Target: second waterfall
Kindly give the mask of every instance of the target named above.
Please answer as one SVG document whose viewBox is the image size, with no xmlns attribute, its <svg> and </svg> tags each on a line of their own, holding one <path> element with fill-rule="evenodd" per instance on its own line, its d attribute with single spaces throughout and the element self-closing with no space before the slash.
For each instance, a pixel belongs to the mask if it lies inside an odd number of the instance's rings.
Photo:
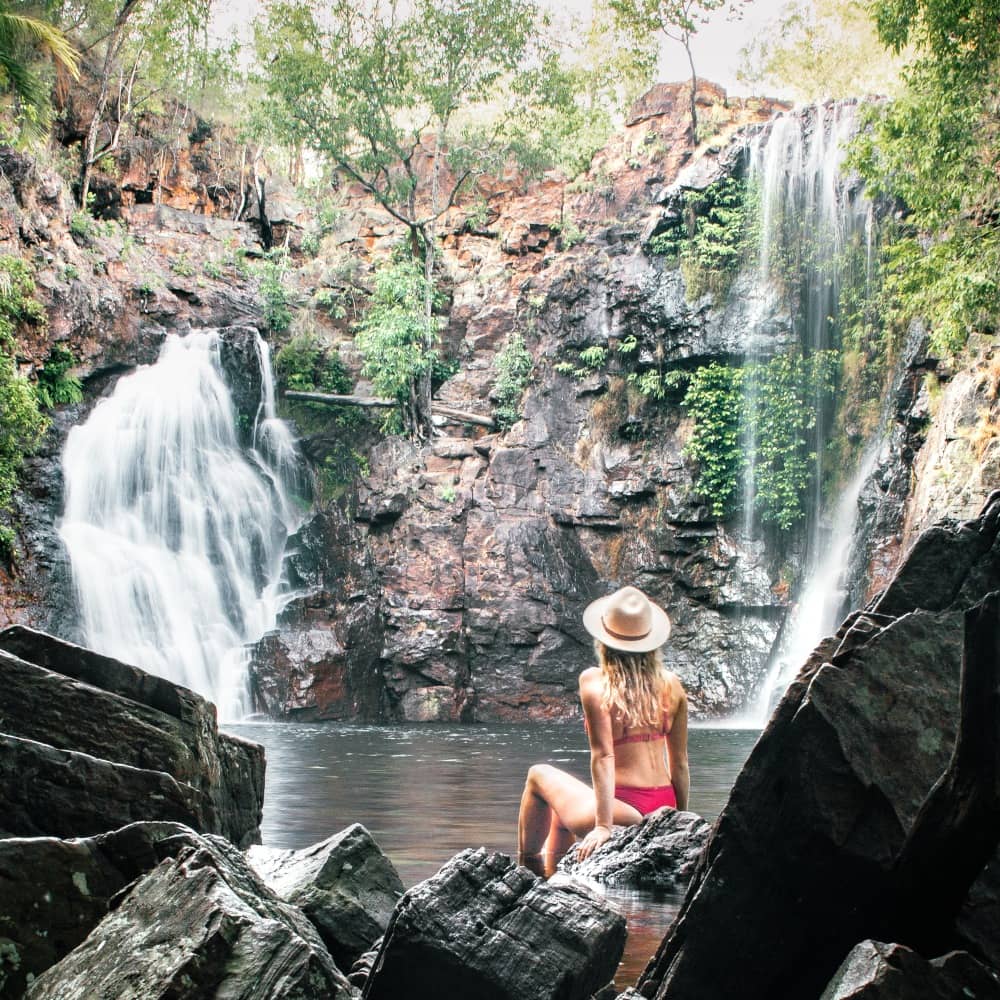
<svg viewBox="0 0 1000 1000">
<path fill-rule="evenodd" d="M 67 501 L 59 530 L 70 557 L 84 640 L 91 647 L 185 685 L 216 702 L 222 718 L 238 718 L 246 711 L 243 647 L 272 627 L 287 596 L 279 578 L 286 541 L 300 520 L 293 498 L 297 461 L 289 429 L 275 417 L 272 376 L 267 345 L 256 337 L 256 353 L 262 374 L 258 411 L 241 439 L 237 410 L 222 374 L 219 330 L 167 337 L 157 362 L 119 380 L 112 395 L 97 404 L 87 422 L 70 432 L 63 457 Z"/>
</svg>

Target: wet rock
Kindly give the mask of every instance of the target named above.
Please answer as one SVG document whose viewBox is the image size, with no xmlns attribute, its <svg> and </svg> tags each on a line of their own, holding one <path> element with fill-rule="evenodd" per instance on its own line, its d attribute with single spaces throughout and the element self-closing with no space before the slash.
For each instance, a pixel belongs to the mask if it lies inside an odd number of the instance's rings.
<svg viewBox="0 0 1000 1000">
<path fill-rule="evenodd" d="M 383 678 L 380 660 L 384 632 L 380 588 L 373 559 L 357 529 L 337 507 L 315 513 L 286 544 L 285 570 L 290 586 L 303 595 L 293 600 L 280 615 L 278 627 L 250 648 L 249 681 L 255 709 L 277 717 L 301 719 L 358 719 L 377 722 L 383 715 Z"/>
<path fill-rule="evenodd" d="M 485 1000 L 584 1000 L 611 980 L 625 943 L 625 919 L 580 882 L 552 880 L 546 884 L 502 855 L 480 849 L 461 852 L 431 878 L 409 890 L 397 905 L 364 993 L 365 1000 L 406 997 L 416 1000 L 444 997 L 476 996 Z"/>
<path fill-rule="evenodd" d="M 833 642 L 825 642 L 803 667 L 751 754 L 718 821 L 677 920 L 638 985 L 643 996 L 693 995 L 759 997 L 818 995 L 850 948 L 877 928 L 892 940 L 896 931 L 913 931 L 900 910 L 920 904 L 923 918 L 949 906 L 927 868 L 928 848 L 951 842 L 959 855 L 974 844 L 960 822 L 942 826 L 936 818 L 961 782 L 939 780 L 945 772 L 960 778 L 970 770 L 960 754 L 958 771 L 949 769 L 960 723 L 959 692 L 966 632 L 965 609 L 1000 586 L 996 556 L 1000 495 L 975 522 L 935 530 L 917 544 L 915 563 L 906 563 L 877 606 L 878 615 L 849 617 Z M 991 750 L 995 744 L 992 721 L 985 736 L 970 731 L 957 743 Z M 992 665 L 984 676 L 988 687 L 995 679 Z M 940 610 L 912 610 L 918 601 Z M 994 761 L 985 776 L 992 783 Z"/>
<path fill-rule="evenodd" d="M 30 629 L 14 626 L 0 633 L 0 657 L 6 682 L 0 688 L 0 715 L 8 746 L 23 764 L 32 761 L 49 799 L 32 790 L 25 771 L 4 767 L 4 800 L 16 806 L 1 821 L 11 835 L 87 836 L 139 819 L 180 820 L 204 832 L 220 833 L 243 847 L 258 840 L 263 797 L 264 759 L 262 747 L 218 732 L 214 706 L 189 690 L 114 659 Z"/>
<path fill-rule="evenodd" d="M 985 866 L 971 886 L 956 919 L 956 933 L 961 946 L 995 969 L 1000 969 L 1000 852 L 997 852 Z"/>
<path fill-rule="evenodd" d="M 248 443 L 261 404 L 263 375 L 257 344 L 257 328 L 246 326 L 233 326 L 219 329 L 219 360 L 225 382 L 230 392 L 237 414 L 242 439 Z"/>
<path fill-rule="evenodd" d="M 0 997 L 21 997 L 27 985 L 81 943 L 107 913 L 111 899 L 134 880 L 157 866 L 162 860 L 200 842 L 196 834 L 186 826 L 172 823 L 137 823 L 93 838 L 62 840 L 49 837 L 0 839 Z"/>
<path fill-rule="evenodd" d="M 611 839 L 586 860 L 578 861 L 571 850 L 558 864 L 559 871 L 611 885 L 639 889 L 672 891 L 685 887 L 690 881 L 710 833 L 710 826 L 697 814 L 665 808 L 651 814 L 636 825 L 615 829 Z"/>
<path fill-rule="evenodd" d="M 251 865 L 280 898 L 298 907 L 316 927 L 339 968 L 349 970 L 384 932 L 404 887 L 395 869 L 363 826 L 355 824 L 322 842 L 301 850 L 281 850 L 253 846 L 246 854 Z"/>
<path fill-rule="evenodd" d="M 824 991 L 820 1000 L 952 1000 L 957 997 L 974 997 L 978 1000 L 995 1000 L 1000 997 L 1000 984 L 987 969 L 966 952 L 956 951 L 930 961 L 902 945 L 865 940 L 853 948 Z"/>
<path fill-rule="evenodd" d="M 78 947 L 40 976 L 27 992 L 31 1000 L 146 1000 L 150 997 L 238 996 L 247 1000 L 348 998 L 355 994 L 330 957 L 311 923 L 293 907 L 280 901 L 255 875 L 238 851 L 216 837 L 179 852 L 134 884 L 130 891 Z"/>
</svg>

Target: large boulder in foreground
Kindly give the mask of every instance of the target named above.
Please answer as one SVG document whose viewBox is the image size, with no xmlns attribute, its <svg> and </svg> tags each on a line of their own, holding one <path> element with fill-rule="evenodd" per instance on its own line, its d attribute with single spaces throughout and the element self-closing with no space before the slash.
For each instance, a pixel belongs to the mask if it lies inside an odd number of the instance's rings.
<svg viewBox="0 0 1000 1000">
<path fill-rule="evenodd" d="M 26 627 L 15 626 L 0 632 L 0 664 L 5 682 L 0 687 L 0 728 L 23 761 L 33 760 L 41 779 L 37 787 L 30 782 L 31 768 L 0 767 L 0 807 L 0 834 L 8 836 L 89 836 L 139 819 L 181 821 L 203 832 L 223 835 L 241 847 L 260 841 L 265 760 L 262 747 L 219 732 L 214 706 L 188 689 L 114 659 Z"/>
<path fill-rule="evenodd" d="M 558 870 L 610 885 L 656 891 L 676 891 L 690 882 L 710 833 L 709 824 L 695 813 L 664 808 L 651 814 L 635 825 L 615 829 L 611 839 L 584 861 L 579 861 L 572 850 L 559 862 Z"/>
<path fill-rule="evenodd" d="M 911 881 L 923 870 L 914 865 L 913 837 L 933 789 L 949 767 L 959 727 L 959 694 L 968 610 L 1000 586 L 1000 492 L 975 522 L 935 529 L 931 539 L 918 542 L 915 551 L 930 577 L 921 585 L 912 566 L 902 565 L 899 580 L 869 611 L 849 618 L 835 637 L 821 643 L 786 694 L 739 775 L 674 925 L 636 986 L 645 997 L 761 998 L 818 996 L 850 950 L 864 938 L 898 939 L 901 864 Z M 918 904 L 927 915 L 946 904 L 934 894 L 925 894 Z M 933 610 L 920 610 L 920 594 L 927 592 Z M 953 851 L 964 852 L 961 839 L 949 842 Z M 973 669 L 992 669 L 992 664 L 980 661 Z M 943 560 L 949 566 L 946 581 L 940 569 Z"/>
<path fill-rule="evenodd" d="M 459 853 L 434 876 L 410 889 L 398 903 L 364 992 L 364 1000 L 439 1000 L 444 997 L 473 997 L 477 1000 L 586 1000 L 612 979 L 623 950 L 626 933 L 625 918 L 582 883 L 540 879 L 502 854 L 470 849 Z"/>
<path fill-rule="evenodd" d="M 127 896 L 99 923 L 86 940 L 36 980 L 25 996 L 31 1000 L 147 1000 L 155 998 L 237 997 L 248 1000 L 345 1000 L 356 995 L 327 952 L 311 923 L 295 908 L 279 900 L 254 874 L 239 851 L 220 838 L 207 837 L 164 862 L 133 885 Z"/>
<path fill-rule="evenodd" d="M 952 1000 L 963 997 L 979 1000 L 1000 1000 L 1000 984 L 989 971 L 966 952 L 951 952 L 930 962 L 904 946 L 865 940 L 852 949 L 823 993 L 820 1000 Z"/>
<path fill-rule="evenodd" d="M 962 947 L 996 969 L 1000 969 L 1000 851 L 998 851 L 982 870 L 971 886 L 960 910 L 956 922 L 957 938 Z"/>
<path fill-rule="evenodd" d="M 246 852 L 250 864 L 279 897 L 301 909 L 315 926 L 338 966 L 348 971 L 384 932 L 394 909 L 405 889 L 399 875 L 363 825 L 355 824 L 322 842 L 301 850 L 282 850 L 256 846 Z"/>
<path fill-rule="evenodd" d="M 137 878 L 153 869 L 164 859 L 201 842 L 191 829 L 176 823 L 136 823 L 115 831 L 86 839 L 62 840 L 50 837 L 0 839 L 0 998 L 21 998 L 28 983 L 79 945 L 108 912 L 111 899 Z"/>
</svg>

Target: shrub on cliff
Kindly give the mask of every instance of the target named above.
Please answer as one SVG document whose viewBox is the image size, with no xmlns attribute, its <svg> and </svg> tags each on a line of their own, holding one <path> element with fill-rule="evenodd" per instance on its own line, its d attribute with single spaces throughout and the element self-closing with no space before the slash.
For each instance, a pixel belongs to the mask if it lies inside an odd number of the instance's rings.
<svg viewBox="0 0 1000 1000">
<path fill-rule="evenodd" d="M 509 429 L 515 422 L 521 418 L 520 403 L 523 393 L 530 381 L 533 368 L 533 360 L 531 354 L 526 349 L 523 336 L 514 330 L 508 337 L 503 347 L 494 360 L 494 367 L 497 374 L 492 393 L 496 403 L 493 413 L 497 425 L 503 430 Z"/>
</svg>

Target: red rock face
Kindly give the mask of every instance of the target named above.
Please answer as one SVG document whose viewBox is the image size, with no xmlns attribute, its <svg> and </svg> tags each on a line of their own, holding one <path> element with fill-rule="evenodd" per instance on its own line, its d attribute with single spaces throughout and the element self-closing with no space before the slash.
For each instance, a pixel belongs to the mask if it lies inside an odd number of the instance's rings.
<svg viewBox="0 0 1000 1000">
<path fill-rule="evenodd" d="M 551 719 L 577 715 L 577 675 L 594 657 L 579 615 L 590 600 L 627 582 L 638 584 L 669 609 L 675 626 L 666 661 L 684 680 L 697 713 L 718 716 L 749 696 L 757 664 L 775 635 L 785 596 L 767 552 L 743 548 L 701 503 L 683 447 L 689 433 L 676 405 L 659 407 L 630 390 L 617 344 L 634 335 L 643 365 L 731 356 L 736 335 L 712 299 L 689 302 L 678 270 L 643 252 L 643 245 L 685 186 L 704 187 L 733 167 L 740 127 L 768 119 L 774 103 L 733 101 L 708 83 L 698 87 L 699 115 L 711 138 L 691 148 L 686 86 L 666 83 L 647 94 L 583 176 L 570 182 L 555 173 L 530 181 L 515 171 L 483 182 L 442 219 L 440 280 L 449 298 L 441 351 L 461 366 L 436 392 L 439 403 L 485 416 L 492 412 L 496 356 L 513 330 L 522 334 L 535 361 L 534 377 L 521 402 L 522 420 L 505 433 L 449 422 L 426 448 L 372 434 L 349 439 L 371 467 L 335 506 L 319 509 L 314 548 L 322 568 L 303 570 L 305 595 L 254 652 L 254 679 L 260 708 L 289 717 L 442 721 Z M 186 145 L 149 187 L 153 165 L 138 154 L 127 162 L 121 197 L 126 227 L 100 228 L 85 239 L 69 234 L 70 198 L 56 177 L 36 176 L 0 199 L 0 236 L 31 230 L 52 259 L 39 268 L 39 283 L 51 320 L 30 342 L 30 363 L 41 363 L 56 340 L 70 345 L 97 391 L 115 372 L 152 359 L 165 331 L 192 325 L 262 324 L 262 300 L 242 257 L 262 253 L 258 226 L 228 218 L 241 186 L 239 164 L 223 167 L 206 160 L 216 141 Z M 333 345 L 356 375 L 361 362 L 350 338 L 364 307 L 372 270 L 406 235 L 392 217 L 353 189 L 343 188 L 338 215 L 314 259 L 301 253 L 302 233 L 311 221 L 289 185 L 267 179 L 269 221 L 288 244 L 296 266 L 286 277 L 290 300 L 302 307 L 297 322 Z M 51 541 L 23 529 L 21 574 L 1 589 L 0 613 L 21 621 L 70 614 L 44 597 L 57 562 Z M 318 422 L 308 433 L 304 449 L 320 471 L 332 438 L 353 433 Z M 22 522 L 54 523 L 61 500 L 57 481 L 40 502 L 24 502 Z M 579 368 L 582 349 L 604 346 L 610 358 L 600 373 L 580 378 L 557 371 L 559 362 Z M 70 415 L 49 443 L 47 466 L 55 469 L 62 434 L 85 407 Z M 211 189 L 206 178 L 221 171 L 229 195 Z M 340 311 L 316 305 L 318 290 L 335 298 Z M 487 210 L 470 225 L 470 208 L 482 200 Z M 249 199 L 241 219 L 258 210 Z"/>
</svg>

